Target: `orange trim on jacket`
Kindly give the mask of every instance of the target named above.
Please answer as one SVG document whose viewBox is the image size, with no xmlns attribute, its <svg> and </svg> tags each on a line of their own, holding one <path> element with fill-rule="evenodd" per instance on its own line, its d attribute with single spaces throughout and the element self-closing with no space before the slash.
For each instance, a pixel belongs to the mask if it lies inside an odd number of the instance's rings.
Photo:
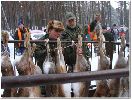
<svg viewBox="0 0 132 100">
<path fill-rule="evenodd" d="M 90 32 L 90 25 L 88 23 L 88 33 L 90 36 L 91 40 L 96 41 L 97 40 L 97 36 L 95 32 Z"/>
<path fill-rule="evenodd" d="M 90 31 L 90 25 L 88 23 L 88 33 L 90 36 L 91 41 L 93 37 L 93 36 L 91 32 Z"/>
<path fill-rule="evenodd" d="M 19 28 L 18 29 L 18 38 L 21 42 L 22 38 L 22 34 Z M 27 33 L 29 33 L 31 33 L 27 31 L 29 30 L 26 28 L 25 28 Z M 22 43 L 18 43 L 19 48 L 21 44 Z"/>
<path fill-rule="evenodd" d="M 22 38 L 22 34 L 19 28 L 18 29 L 18 38 L 21 42 Z M 19 48 L 21 44 L 22 43 L 18 43 Z"/>
</svg>

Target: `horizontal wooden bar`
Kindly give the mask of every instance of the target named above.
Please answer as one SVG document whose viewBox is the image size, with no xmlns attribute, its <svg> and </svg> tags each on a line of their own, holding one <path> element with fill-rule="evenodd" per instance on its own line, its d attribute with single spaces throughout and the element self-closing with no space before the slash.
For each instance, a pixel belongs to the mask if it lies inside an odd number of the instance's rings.
<svg viewBox="0 0 132 100">
<path fill-rule="evenodd" d="M 98 71 L 82 72 L 74 73 L 70 73 L 54 74 L 46 74 L 38 75 L 34 75 L 26 76 L 28 75 L 22 76 L 7 76 L 1 77 L 1 88 L 3 89 L 7 88 L 20 87 L 27 87 L 39 85 L 44 85 L 55 84 L 70 83 L 77 82 L 81 82 L 95 80 L 110 79 L 114 78 L 125 77 L 129 76 L 129 69 L 125 68 L 123 69 L 114 69 Z"/>
</svg>

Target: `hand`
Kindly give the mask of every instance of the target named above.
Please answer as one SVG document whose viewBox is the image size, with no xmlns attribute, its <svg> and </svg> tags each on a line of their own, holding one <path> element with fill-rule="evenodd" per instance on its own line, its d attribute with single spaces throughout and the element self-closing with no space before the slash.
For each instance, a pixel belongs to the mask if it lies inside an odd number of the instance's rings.
<svg viewBox="0 0 132 100">
<path fill-rule="evenodd" d="M 84 54 L 83 53 L 83 51 L 81 47 L 80 46 L 77 50 L 77 54 L 80 55 Z"/>
<path fill-rule="evenodd" d="M 49 39 L 47 39 L 43 40 L 47 43 L 49 42 Z"/>
</svg>

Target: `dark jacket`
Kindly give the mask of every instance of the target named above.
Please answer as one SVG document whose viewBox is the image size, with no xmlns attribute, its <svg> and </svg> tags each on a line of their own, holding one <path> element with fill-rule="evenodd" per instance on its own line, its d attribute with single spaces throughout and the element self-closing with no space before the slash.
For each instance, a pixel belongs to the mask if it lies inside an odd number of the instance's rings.
<svg viewBox="0 0 132 100">
<path fill-rule="evenodd" d="M 88 46 L 86 45 L 89 43 L 83 43 L 83 53 L 86 59 L 89 59 L 91 57 L 91 53 Z M 91 41 L 90 34 L 89 36 L 88 30 L 88 26 L 87 25 L 83 27 L 83 41 Z"/>
<path fill-rule="evenodd" d="M 76 27 L 75 28 L 71 28 L 68 26 L 66 26 L 65 30 L 61 35 L 61 39 L 69 41 L 74 40 L 72 41 L 77 41 L 78 35 L 82 33 L 82 29 L 80 25 L 76 25 Z"/>
<path fill-rule="evenodd" d="M 46 46 L 44 42 L 40 43 L 36 43 L 35 57 L 35 58 L 37 62 L 37 64 L 41 69 L 43 72 L 43 67 L 42 69 L 43 65 L 43 61 L 44 62 L 47 55 Z M 56 53 L 55 48 L 57 47 L 56 43 L 49 43 L 50 48 L 50 52 L 51 56 L 52 57 L 54 62 L 56 63 L 56 55 L 55 51 Z M 51 41 L 54 39 L 50 39 L 48 34 L 45 35 L 38 40 L 43 40 L 49 38 L 50 42 Z"/>
<path fill-rule="evenodd" d="M 112 46 L 110 43 L 106 43 L 105 45 L 106 51 L 106 55 L 109 56 L 113 55 L 113 51 L 111 55 L 110 53 L 111 49 L 114 50 L 115 50 L 115 45 Z M 113 34 L 109 32 L 107 32 L 103 33 L 104 36 L 106 41 L 114 41 L 114 39 Z"/>
<path fill-rule="evenodd" d="M 76 25 L 76 27 L 75 28 L 71 28 L 67 26 L 66 27 L 64 32 L 62 33 L 61 38 L 62 40 L 69 41 L 73 41 L 71 40 L 76 41 L 77 41 L 79 33 L 80 34 L 82 34 L 82 29 L 80 25 Z M 69 47 L 64 49 L 64 55 L 65 63 L 69 65 L 70 66 L 74 66 L 76 61 L 76 46 L 72 46 L 74 47 Z M 65 43 L 64 46 L 71 45 L 71 43 Z"/>
<path fill-rule="evenodd" d="M 93 32 L 97 24 L 97 20 L 95 20 L 91 22 L 90 27 L 90 32 Z"/>
</svg>

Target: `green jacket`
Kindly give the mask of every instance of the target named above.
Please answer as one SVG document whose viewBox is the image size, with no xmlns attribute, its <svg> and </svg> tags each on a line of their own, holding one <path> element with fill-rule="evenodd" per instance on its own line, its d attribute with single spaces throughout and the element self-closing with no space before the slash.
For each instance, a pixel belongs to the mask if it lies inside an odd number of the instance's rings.
<svg viewBox="0 0 132 100">
<path fill-rule="evenodd" d="M 76 27 L 75 28 L 71 28 L 67 26 L 66 25 L 65 31 L 62 33 L 61 38 L 62 40 L 67 41 L 73 41 L 71 40 L 76 41 L 78 40 L 78 35 L 81 34 L 82 36 L 82 29 L 80 25 L 76 25 Z M 74 66 L 76 61 L 76 46 L 72 46 L 74 47 L 69 47 L 64 49 L 64 55 L 65 63 L 69 65 L 70 66 Z M 71 45 L 71 43 L 66 43 L 62 45 L 65 45 L 63 46 Z"/>
<path fill-rule="evenodd" d="M 80 25 L 76 25 L 76 27 L 75 28 L 71 28 L 67 26 L 66 27 L 64 32 L 62 33 L 61 38 L 61 39 L 69 41 L 73 41 L 71 40 L 76 41 L 77 41 L 78 35 L 82 33 L 82 29 Z"/>
<path fill-rule="evenodd" d="M 97 20 L 95 20 L 91 22 L 90 25 L 90 32 L 93 32 L 97 24 Z"/>
<path fill-rule="evenodd" d="M 86 45 L 89 43 L 83 43 L 83 53 L 86 59 L 89 59 L 91 57 L 91 53 L 88 46 Z M 86 24 L 83 28 L 83 41 L 91 41 L 90 35 L 88 33 L 88 26 Z"/>
<path fill-rule="evenodd" d="M 104 36 L 106 41 L 114 41 L 114 37 L 112 33 L 108 32 L 103 33 Z M 112 48 L 111 45 L 112 44 L 106 43 L 105 48 L 106 46 L 106 53 L 110 51 L 109 49 L 113 48 L 113 50 L 116 50 L 116 48 L 114 44 Z"/>
</svg>

